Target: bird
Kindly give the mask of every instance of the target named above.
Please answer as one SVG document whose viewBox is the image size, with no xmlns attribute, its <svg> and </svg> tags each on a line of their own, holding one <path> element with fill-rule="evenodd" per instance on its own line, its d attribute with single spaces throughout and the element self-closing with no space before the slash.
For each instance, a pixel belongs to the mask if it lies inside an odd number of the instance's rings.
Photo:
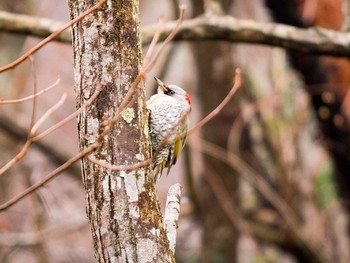
<svg viewBox="0 0 350 263">
<path fill-rule="evenodd" d="M 156 94 L 150 97 L 146 104 L 149 114 L 149 129 L 152 151 L 152 157 L 154 160 L 152 164 L 152 169 L 154 172 L 154 181 L 157 182 L 161 177 L 164 168 L 168 168 L 167 174 L 169 174 L 170 169 L 176 162 L 180 153 L 184 146 L 186 141 L 186 133 L 188 129 L 189 121 L 189 114 L 191 110 L 191 99 L 189 94 L 185 90 L 178 86 L 174 85 L 166 85 L 158 78 L 154 77 L 158 86 Z"/>
</svg>

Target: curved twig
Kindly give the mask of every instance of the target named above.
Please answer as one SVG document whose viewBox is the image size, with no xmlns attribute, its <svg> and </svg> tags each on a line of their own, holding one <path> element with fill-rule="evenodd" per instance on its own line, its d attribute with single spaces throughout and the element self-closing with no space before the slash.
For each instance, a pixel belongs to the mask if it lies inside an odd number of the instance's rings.
<svg viewBox="0 0 350 263">
<path fill-rule="evenodd" d="M 38 44 L 32 48 L 20 57 L 14 61 L 5 66 L 1 67 L 0 68 L 0 73 L 13 68 L 28 58 L 28 57 L 36 52 L 45 45 L 50 42 L 65 30 L 84 18 L 84 17 L 93 12 L 102 6 L 106 1 L 107 0 L 100 0 L 99 2 L 89 9 L 84 12 L 80 15 L 66 24 L 64 26 L 47 37 Z"/>
<path fill-rule="evenodd" d="M 58 79 L 53 84 L 42 90 L 36 93 L 26 97 L 18 99 L 6 100 L 1 100 L 0 98 L 0 104 L 12 104 L 19 103 L 34 99 L 34 98 L 39 96 L 45 93 L 50 90 L 56 86 L 57 86 L 60 81 L 60 80 L 59 76 Z"/>
</svg>

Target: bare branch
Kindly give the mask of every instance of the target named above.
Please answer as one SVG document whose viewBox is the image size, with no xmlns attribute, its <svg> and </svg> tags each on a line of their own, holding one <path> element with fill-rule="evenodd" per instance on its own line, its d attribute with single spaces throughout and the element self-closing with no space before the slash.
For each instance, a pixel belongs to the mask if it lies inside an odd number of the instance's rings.
<svg viewBox="0 0 350 263">
<path fill-rule="evenodd" d="M 63 94 L 61 98 L 52 108 L 47 111 L 41 119 L 39 119 L 38 123 L 34 124 L 35 125 L 31 124 L 29 129 L 28 138 L 26 142 L 23 146 L 19 153 L 9 161 L 2 167 L 0 169 L 0 176 L 1 176 L 10 168 L 21 159 L 24 157 L 28 150 L 30 146 L 34 141 L 32 136 L 38 127 L 42 122 L 41 120 L 47 119 L 46 118 L 46 117 L 59 107 L 60 107 L 66 98 L 66 94 Z"/>
<path fill-rule="evenodd" d="M 97 141 L 86 148 L 78 154 L 70 159 L 50 173 L 43 179 L 37 183 L 28 188 L 24 191 L 0 206 L 0 211 L 5 210 L 21 200 L 41 187 L 57 176 L 62 172 L 70 167 L 70 166 L 81 158 L 87 155 L 100 146 L 100 140 L 98 139 Z M 45 136 L 52 131 L 52 127 L 35 137 L 29 137 L 25 144 L 22 148 L 20 153 L 10 162 L 0 169 L 0 175 L 2 174 L 16 162 L 19 155 L 20 159 L 26 152 L 31 144 L 36 140 L 38 140 Z M 98 85 L 94 93 L 88 101 L 78 110 L 57 124 L 53 126 L 55 129 L 66 123 L 67 119 L 73 117 L 93 102 L 101 91 L 101 87 Z M 106 133 L 104 132 L 100 136 L 101 139 Z"/>
<path fill-rule="evenodd" d="M 162 45 L 157 53 L 149 63 L 150 64 L 145 64 L 143 70 L 145 73 L 151 68 L 152 68 L 155 63 L 158 59 L 160 55 L 164 49 L 174 38 L 179 31 L 180 29 L 180 27 L 183 22 L 184 13 L 186 9 L 186 5 L 182 5 L 178 8 L 180 9 L 179 17 L 177 21 L 176 22 L 175 26 L 171 31 L 166 34 L 167 35 L 162 44 Z M 160 36 L 156 30 L 154 37 L 155 39 L 157 36 L 157 41 Z"/>
<path fill-rule="evenodd" d="M 316 27 L 305 29 L 296 28 L 292 26 L 275 23 L 269 23 L 257 22 L 252 20 L 236 19 L 231 16 L 214 16 L 212 17 L 202 16 L 194 19 L 183 21 L 181 28 L 173 40 L 190 40 L 194 41 L 205 40 L 220 40 L 232 42 L 240 42 L 256 44 L 261 44 L 286 48 L 305 52 L 336 56 L 350 56 L 350 48 L 348 44 L 350 41 L 350 34 Z M 143 43 L 148 43 L 150 37 L 155 30 L 153 25 L 143 28 Z M 164 25 L 163 33 L 160 37 L 161 40 L 165 37 L 162 35 L 167 33 L 175 26 L 173 22 L 169 22 Z"/>
<path fill-rule="evenodd" d="M 50 19 L 33 16 L 20 14 L 15 14 L 10 12 L 0 11 L 0 27 L 1 31 L 19 34 L 30 35 L 44 38 L 58 31 L 63 27 L 64 27 L 64 23 L 62 22 Z M 71 27 L 56 36 L 55 40 L 64 42 L 71 43 Z"/>
<path fill-rule="evenodd" d="M 209 40 L 221 40 L 235 43 L 238 42 L 261 44 L 286 48 L 303 52 L 315 53 L 319 54 L 337 56 L 350 56 L 350 47 L 348 44 L 350 41 L 350 35 L 346 32 L 340 32 L 317 27 L 313 27 L 306 29 L 302 29 L 282 24 L 274 23 L 265 23 L 257 21 L 240 19 L 236 19 L 231 16 L 202 16 L 194 19 L 184 20 L 174 40 L 188 40 L 192 41 Z M 15 15 L 4 12 L 0 12 L 0 30 L 4 31 L 24 34 L 28 34 L 32 33 L 39 36 L 46 36 L 49 32 L 53 33 L 52 29 L 40 22 L 42 25 L 39 33 L 30 29 L 31 21 L 23 28 L 17 28 L 15 21 L 19 15 Z M 157 29 L 158 25 L 150 25 L 141 29 L 143 45 L 150 44 Z M 158 40 L 163 41 L 176 26 L 176 22 L 172 21 L 164 24 L 164 28 Z M 70 43 L 72 38 L 59 39 Z M 26 15 L 26 19 L 32 18 Z M 20 21 L 24 17 L 19 17 Z M 39 18 L 33 18 L 33 20 L 37 20 Z M 52 24 L 57 22 L 52 20 Z"/>
<path fill-rule="evenodd" d="M 101 91 L 101 86 L 97 86 L 94 93 L 91 97 L 83 106 L 73 113 L 58 123 L 54 125 L 38 135 L 35 136 L 35 133 L 39 126 L 56 110 L 61 106 L 66 98 L 66 94 L 64 93 L 59 101 L 53 106 L 48 110 L 46 112 L 30 129 L 27 141 L 26 142 L 19 153 L 2 167 L 0 169 L 0 177 L 11 167 L 22 158 L 24 157 L 30 146 L 34 142 L 42 138 L 50 133 L 56 129 L 60 127 L 73 118 L 93 102 Z"/>
<path fill-rule="evenodd" d="M 36 105 L 36 96 L 34 96 L 37 92 L 37 76 L 36 74 L 34 60 L 32 56 L 29 56 L 29 59 L 31 63 L 32 74 L 33 78 L 33 94 L 32 107 L 31 118 L 28 131 L 29 136 L 29 138 L 34 124 L 35 122 Z"/>
<path fill-rule="evenodd" d="M 60 78 L 58 78 L 53 84 L 42 90 L 34 94 L 20 99 L 6 100 L 1 100 L 0 98 L 0 104 L 11 104 L 23 102 L 30 100 L 43 94 L 50 90 L 56 86 L 57 86 L 60 81 Z"/>
<path fill-rule="evenodd" d="M 180 213 L 180 200 L 182 193 L 182 188 L 180 184 L 174 184 L 168 189 L 166 204 L 164 218 L 164 227 L 167 233 L 167 237 L 169 242 L 169 247 L 171 251 L 175 254 L 176 243 L 176 239 L 178 226 L 178 221 Z"/>
<path fill-rule="evenodd" d="M 229 92 L 220 104 L 212 111 L 199 122 L 188 131 L 183 134 L 179 135 L 180 136 L 184 136 L 184 134 L 188 134 L 187 135 L 191 134 L 199 129 L 212 119 L 219 114 L 222 110 L 232 98 L 233 96 L 241 86 L 242 84 L 241 70 L 238 67 L 235 71 L 234 82 L 233 86 Z"/>
<path fill-rule="evenodd" d="M 71 114 L 65 118 L 61 121 L 52 126 L 46 130 L 37 135 L 32 137 L 32 140 L 35 141 L 39 140 L 47 135 L 56 129 L 62 126 L 69 121 L 74 118 L 83 110 L 91 104 L 97 97 L 101 90 L 101 86 L 97 86 L 94 93 L 88 101 L 76 111 Z"/>
<path fill-rule="evenodd" d="M 11 199 L 0 206 L 0 211 L 1 211 L 5 210 L 18 202 L 44 185 L 53 179 L 61 173 L 67 169 L 74 163 L 97 148 L 100 144 L 97 142 L 95 142 L 70 159 L 62 165 L 58 167 L 37 183 L 31 186 L 25 190 L 21 193 Z"/>
<path fill-rule="evenodd" d="M 33 139 L 32 136 L 34 136 L 34 135 L 41 124 L 54 112 L 63 104 L 67 97 L 67 93 L 63 93 L 59 101 L 45 112 L 45 114 L 33 125 L 31 130 L 30 133 L 31 139 Z"/>
<path fill-rule="evenodd" d="M 10 168 L 17 162 L 22 158 L 24 157 L 30 146 L 32 142 L 29 140 L 27 140 L 23 146 L 18 154 L 9 161 L 3 166 L 0 169 L 0 176 L 1 176 Z"/>
<path fill-rule="evenodd" d="M 79 16 L 72 20 L 61 28 L 50 35 L 38 44 L 32 48 L 19 58 L 14 61 L 6 66 L 0 67 L 0 73 L 13 68 L 25 60 L 31 55 L 33 54 L 45 45 L 54 39 L 62 32 L 85 17 L 86 16 L 102 6 L 106 1 L 107 0 L 100 0 L 98 3 L 84 12 Z"/>
<path fill-rule="evenodd" d="M 26 129 L 12 118 L 0 114 L 0 128 L 2 133 L 3 131 L 7 138 L 11 138 L 18 141 L 25 141 L 28 137 L 28 130 Z M 52 163 L 56 165 L 60 165 L 66 161 L 70 158 L 64 150 L 59 149 L 52 144 L 42 141 L 36 141 L 32 146 L 43 152 L 45 156 L 49 158 Z M 69 168 L 71 174 L 73 174 L 74 178 L 81 181 L 80 175 L 80 166 L 75 165 Z"/>
<path fill-rule="evenodd" d="M 157 29 L 148 48 L 145 56 L 144 57 L 144 65 L 148 65 L 150 61 L 155 47 L 159 39 L 160 34 L 162 30 L 164 22 L 164 16 L 160 16 L 158 20 Z"/>
</svg>

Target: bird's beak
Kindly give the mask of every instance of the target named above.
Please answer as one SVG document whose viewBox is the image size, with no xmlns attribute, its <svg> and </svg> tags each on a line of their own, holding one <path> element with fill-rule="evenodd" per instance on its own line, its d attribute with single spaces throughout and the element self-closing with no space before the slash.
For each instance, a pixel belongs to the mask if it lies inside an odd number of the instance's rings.
<svg viewBox="0 0 350 263">
<path fill-rule="evenodd" d="M 166 90 L 166 86 L 165 85 L 161 80 L 156 77 L 153 78 L 155 79 L 157 83 L 159 88 L 164 91 Z"/>
</svg>

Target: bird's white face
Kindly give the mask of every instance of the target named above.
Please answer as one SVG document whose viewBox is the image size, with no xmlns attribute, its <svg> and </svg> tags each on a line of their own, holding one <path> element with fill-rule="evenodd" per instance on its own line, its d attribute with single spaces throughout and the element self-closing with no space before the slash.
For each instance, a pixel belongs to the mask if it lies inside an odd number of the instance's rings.
<svg viewBox="0 0 350 263">
<path fill-rule="evenodd" d="M 186 91 L 179 87 L 175 85 L 167 85 L 169 86 L 164 85 L 165 89 L 163 90 L 164 94 L 165 94 L 174 98 L 182 105 L 184 110 L 186 111 L 190 111 L 191 109 L 191 102 L 189 94 Z"/>
<path fill-rule="evenodd" d="M 159 79 L 155 78 L 158 84 L 158 91 L 157 89 L 158 94 L 161 93 L 172 97 L 178 101 L 186 112 L 190 112 L 191 108 L 191 100 L 189 94 L 183 89 L 178 86 L 174 85 L 166 85 L 162 82 Z"/>
</svg>

